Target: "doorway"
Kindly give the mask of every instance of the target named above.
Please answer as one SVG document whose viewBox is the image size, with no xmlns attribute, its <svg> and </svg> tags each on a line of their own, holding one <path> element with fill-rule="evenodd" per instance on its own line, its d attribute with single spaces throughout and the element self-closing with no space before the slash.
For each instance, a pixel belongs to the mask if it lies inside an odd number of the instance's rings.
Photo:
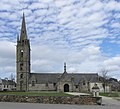
<svg viewBox="0 0 120 109">
<path fill-rule="evenodd" d="M 70 85 L 66 84 L 64 86 L 64 92 L 69 92 L 69 86 Z"/>
</svg>

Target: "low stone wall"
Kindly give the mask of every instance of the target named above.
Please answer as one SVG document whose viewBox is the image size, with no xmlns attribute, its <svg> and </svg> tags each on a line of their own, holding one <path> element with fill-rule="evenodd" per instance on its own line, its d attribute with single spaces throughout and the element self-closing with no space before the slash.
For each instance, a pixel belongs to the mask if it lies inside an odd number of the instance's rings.
<svg viewBox="0 0 120 109">
<path fill-rule="evenodd" d="M 97 97 L 83 96 L 75 96 L 63 97 L 59 96 L 61 97 L 55 96 L 28 96 L 12 95 L 0 95 L 0 102 L 18 102 L 37 103 L 52 104 L 79 104 L 90 105 L 94 105 L 99 104 L 100 106 L 102 99 L 101 97 Z"/>
</svg>

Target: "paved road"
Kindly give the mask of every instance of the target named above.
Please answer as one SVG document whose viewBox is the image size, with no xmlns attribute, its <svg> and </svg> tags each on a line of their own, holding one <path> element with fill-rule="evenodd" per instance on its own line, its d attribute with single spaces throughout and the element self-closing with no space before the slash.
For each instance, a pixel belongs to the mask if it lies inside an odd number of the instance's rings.
<svg viewBox="0 0 120 109">
<path fill-rule="evenodd" d="M 119 106 L 119 109 L 120 109 L 120 101 L 117 100 L 109 97 L 102 97 L 102 104 L 108 106 Z"/>
</svg>

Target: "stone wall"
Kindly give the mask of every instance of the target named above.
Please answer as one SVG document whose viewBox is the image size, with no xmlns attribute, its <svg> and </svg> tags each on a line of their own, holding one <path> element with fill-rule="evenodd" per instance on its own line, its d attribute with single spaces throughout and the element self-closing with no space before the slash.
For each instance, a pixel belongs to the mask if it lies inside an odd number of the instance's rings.
<svg viewBox="0 0 120 109">
<path fill-rule="evenodd" d="M 91 105 L 95 105 L 99 104 L 100 106 L 102 99 L 101 97 L 97 97 L 83 96 L 72 96 L 66 97 L 58 96 L 60 97 L 56 96 L 28 96 L 12 95 L 0 95 L 0 102 L 23 102 L 27 103 L 25 102 L 32 103 L 37 103 L 52 104 L 78 104 Z"/>
<path fill-rule="evenodd" d="M 46 84 L 35 84 L 35 86 L 32 86 L 30 83 L 29 86 L 29 91 L 56 91 L 56 86 L 55 88 L 54 84 L 51 84 L 49 82 L 47 87 Z"/>
</svg>

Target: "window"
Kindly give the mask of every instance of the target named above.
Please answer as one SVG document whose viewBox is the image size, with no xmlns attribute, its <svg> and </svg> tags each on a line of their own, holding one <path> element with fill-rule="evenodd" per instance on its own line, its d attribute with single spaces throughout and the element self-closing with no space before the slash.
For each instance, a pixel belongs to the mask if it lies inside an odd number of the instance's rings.
<svg viewBox="0 0 120 109">
<path fill-rule="evenodd" d="M 27 44 L 27 40 L 25 40 L 25 44 Z"/>
<path fill-rule="evenodd" d="M 56 86 L 56 83 L 53 83 L 53 86 Z"/>
<path fill-rule="evenodd" d="M 23 63 L 20 63 L 20 66 L 23 66 Z"/>
<path fill-rule="evenodd" d="M 20 66 L 20 70 L 23 70 L 22 66 L 21 68 Z"/>
<path fill-rule="evenodd" d="M 24 78 L 23 77 L 23 74 L 20 74 L 20 79 Z"/>
<path fill-rule="evenodd" d="M 20 70 L 23 70 L 23 63 L 20 63 Z"/>
<path fill-rule="evenodd" d="M 35 81 L 32 81 L 32 86 L 35 86 Z"/>
<path fill-rule="evenodd" d="M 83 85 L 86 85 L 85 81 L 84 80 Z"/>
<path fill-rule="evenodd" d="M 78 85 L 75 86 L 77 90 L 78 86 Z"/>
</svg>

